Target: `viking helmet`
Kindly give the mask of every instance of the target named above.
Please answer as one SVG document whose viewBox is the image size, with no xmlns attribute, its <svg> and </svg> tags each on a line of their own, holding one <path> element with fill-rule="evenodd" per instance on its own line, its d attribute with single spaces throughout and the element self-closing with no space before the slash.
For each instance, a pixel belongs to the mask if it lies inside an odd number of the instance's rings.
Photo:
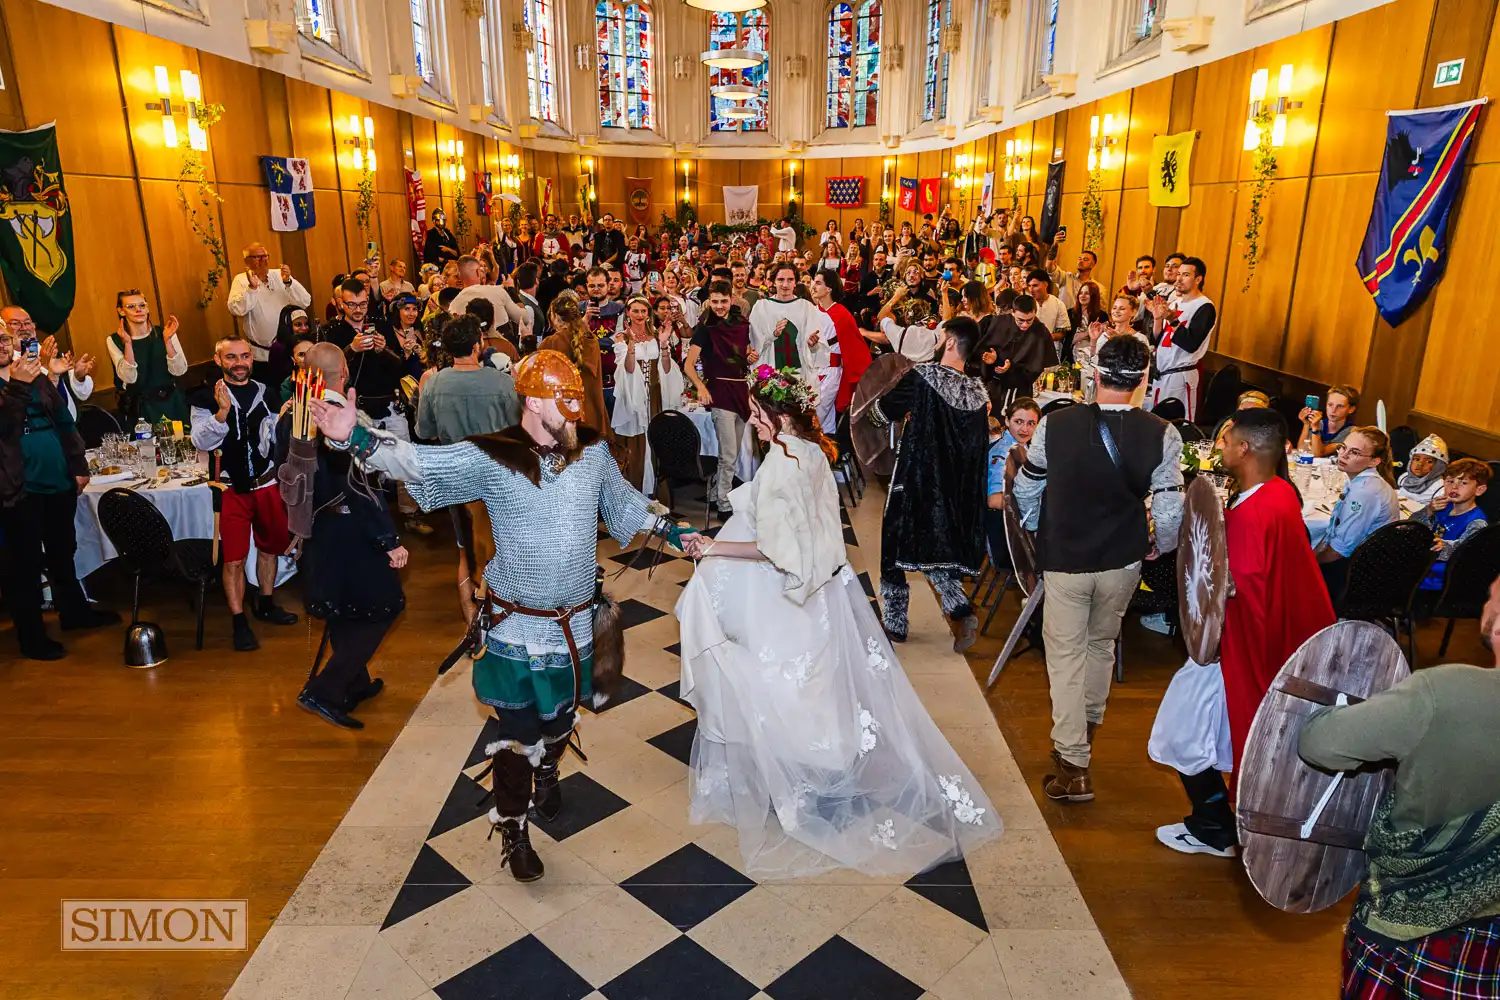
<svg viewBox="0 0 1500 1000">
<path fill-rule="evenodd" d="M 124 659 L 126 666 L 139 669 L 152 668 L 168 660 L 166 639 L 160 627 L 154 623 L 138 621 L 131 624 L 126 631 L 124 643 Z"/>
<path fill-rule="evenodd" d="M 574 420 L 581 411 L 581 402 L 584 397 L 584 385 L 580 371 L 563 353 L 552 350 L 539 350 L 525 357 L 514 367 L 515 390 L 522 396 L 543 399 L 555 399 L 563 413 Z"/>
</svg>

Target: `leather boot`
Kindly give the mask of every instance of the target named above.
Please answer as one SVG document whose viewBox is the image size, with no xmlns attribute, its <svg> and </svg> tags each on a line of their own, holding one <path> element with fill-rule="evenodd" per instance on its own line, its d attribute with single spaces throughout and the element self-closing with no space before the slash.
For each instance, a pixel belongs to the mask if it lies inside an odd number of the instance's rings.
<svg viewBox="0 0 1500 1000">
<path fill-rule="evenodd" d="M 530 883 L 538 880 L 544 876 L 544 865 L 529 841 L 529 829 L 525 815 L 518 818 L 501 818 L 497 810 L 491 810 L 489 817 L 492 826 L 490 838 L 498 828 L 502 836 L 501 864 L 509 866 L 513 878 L 520 883 Z"/>
<path fill-rule="evenodd" d="M 1088 766 L 1080 767 L 1064 760 L 1055 749 L 1051 754 L 1058 773 L 1044 776 L 1044 793 L 1054 801 L 1074 803 L 1090 802 L 1095 798 Z"/>
<path fill-rule="evenodd" d="M 562 797 L 559 772 L 560 761 L 568 746 L 567 740 L 560 740 L 547 746 L 541 763 L 535 771 L 532 804 L 539 816 L 550 822 L 557 818 L 562 808 Z"/>
</svg>

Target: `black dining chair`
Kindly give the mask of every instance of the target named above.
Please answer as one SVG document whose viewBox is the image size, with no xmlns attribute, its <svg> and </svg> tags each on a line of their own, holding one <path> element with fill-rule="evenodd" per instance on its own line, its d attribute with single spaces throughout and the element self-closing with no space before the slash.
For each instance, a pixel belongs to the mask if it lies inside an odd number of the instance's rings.
<svg viewBox="0 0 1500 1000">
<path fill-rule="evenodd" d="M 664 410 L 651 419 L 646 430 L 659 493 L 665 486 L 668 508 L 675 507 L 676 487 L 685 484 L 702 485 L 705 511 L 704 531 L 708 530 L 716 506 L 708 500 L 709 483 L 716 470 L 717 461 L 700 456 L 701 438 L 691 418 L 675 410 Z"/>
<path fill-rule="evenodd" d="M 1416 431 L 1408 425 L 1403 424 L 1391 428 L 1388 435 L 1393 469 L 1405 469 L 1411 452 L 1419 441 Z"/>
<path fill-rule="evenodd" d="M 203 539 L 176 540 L 163 514 L 148 499 L 129 489 L 114 488 L 99 498 L 98 515 L 101 526 L 134 578 L 131 622 L 139 621 L 141 583 L 143 577 L 177 577 L 196 587 L 196 648 L 201 650 L 203 645 L 206 593 L 209 585 L 220 576 L 213 559 L 210 541 Z"/>
<path fill-rule="evenodd" d="M 1174 423 L 1187 417 L 1186 407 L 1181 400 L 1174 397 L 1163 401 L 1150 412 L 1160 418 Z"/>
<path fill-rule="evenodd" d="M 1172 421 L 1173 425 L 1178 429 L 1181 439 L 1185 443 L 1204 440 L 1208 440 L 1208 434 L 1198 425 L 1184 418 Z"/>
<path fill-rule="evenodd" d="M 1234 411 L 1243 388 L 1241 372 L 1236 364 L 1230 363 L 1212 373 L 1202 394 L 1198 415 L 1198 423 L 1204 428 L 1212 428 Z"/>
<path fill-rule="evenodd" d="M 1444 588 L 1432 611 L 1432 616 L 1446 618 L 1447 622 L 1438 655 L 1445 656 L 1457 619 L 1479 619 L 1488 596 L 1490 586 L 1500 574 L 1500 524 L 1492 523 L 1455 547 L 1448 561 L 1444 575 Z"/>
<path fill-rule="evenodd" d="M 1347 585 L 1335 608 L 1339 618 L 1390 623 L 1399 643 L 1402 626 L 1406 628 L 1409 665 L 1416 667 L 1416 652 L 1411 611 L 1417 588 L 1436 556 L 1432 549 L 1434 534 L 1428 526 L 1412 521 L 1400 521 L 1377 529 L 1359 545 L 1349 559 Z"/>
<path fill-rule="evenodd" d="M 1043 418 L 1054 412 L 1069 406 L 1075 405 L 1075 400 L 1068 398 L 1061 398 L 1050 401 L 1041 408 L 1040 415 Z"/>
<path fill-rule="evenodd" d="M 121 427 L 113 414 L 99 406 L 90 404 L 83 404 L 78 407 L 78 413 L 75 421 L 76 427 L 87 448 L 99 448 L 106 434 L 121 434 Z"/>
<path fill-rule="evenodd" d="M 1500 523 L 1500 461 L 1491 461 L 1487 462 L 1492 472 L 1491 483 L 1485 492 L 1478 497 L 1477 504 L 1484 512 L 1487 520 L 1490 524 Z"/>
<path fill-rule="evenodd" d="M 848 425 L 849 419 L 849 411 L 837 415 L 834 439 L 838 450 L 838 457 L 833 466 L 837 481 L 844 487 L 848 495 L 848 508 L 856 507 L 863 496 L 866 480 L 853 447 Z"/>
</svg>

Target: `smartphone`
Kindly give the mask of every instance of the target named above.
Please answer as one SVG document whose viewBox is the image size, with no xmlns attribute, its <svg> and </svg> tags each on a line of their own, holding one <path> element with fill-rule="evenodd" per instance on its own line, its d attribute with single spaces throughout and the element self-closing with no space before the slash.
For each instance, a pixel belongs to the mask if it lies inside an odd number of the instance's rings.
<svg viewBox="0 0 1500 1000">
<path fill-rule="evenodd" d="M 1056 240 L 1065 240 L 1067 235 L 1067 226 L 1062 226 L 1058 228 L 1055 237 Z"/>
<path fill-rule="evenodd" d="M 376 241 L 368 241 L 366 246 L 367 250 L 367 260 L 372 261 L 378 257 L 378 247 Z"/>
<path fill-rule="evenodd" d="M 1313 395 L 1307 395 L 1305 398 L 1305 403 L 1306 407 L 1313 410 L 1317 410 L 1319 405 L 1319 400 L 1317 396 Z"/>
<path fill-rule="evenodd" d="M 20 349 L 21 353 L 25 358 L 33 360 L 39 358 L 40 348 L 39 340 L 35 337 L 29 337 L 22 340 L 20 344 Z"/>
</svg>

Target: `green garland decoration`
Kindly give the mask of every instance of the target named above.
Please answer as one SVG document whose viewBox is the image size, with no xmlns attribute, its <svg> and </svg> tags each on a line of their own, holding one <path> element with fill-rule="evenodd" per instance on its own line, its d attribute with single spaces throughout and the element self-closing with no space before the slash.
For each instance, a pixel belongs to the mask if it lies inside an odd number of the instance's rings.
<svg viewBox="0 0 1500 1000">
<path fill-rule="evenodd" d="M 1260 256 L 1262 231 L 1265 220 L 1266 203 L 1278 166 L 1271 140 L 1274 111 L 1269 104 L 1254 117 L 1259 137 L 1252 166 L 1254 179 L 1251 185 L 1249 211 L 1243 237 L 1245 244 L 1242 257 L 1246 265 L 1246 274 L 1242 291 L 1249 290 Z"/>
<path fill-rule="evenodd" d="M 357 226 L 367 241 L 373 240 L 371 221 L 375 208 L 374 172 L 366 166 L 363 170 L 357 190 L 356 217 Z"/>
<path fill-rule="evenodd" d="M 472 218 L 467 207 L 467 199 L 461 185 L 460 190 L 456 192 L 454 212 L 454 233 L 461 246 L 472 230 Z"/>
<path fill-rule="evenodd" d="M 1084 226 L 1084 249 L 1095 252 L 1102 246 L 1105 231 L 1101 189 L 1101 169 L 1097 168 L 1088 172 L 1088 180 L 1086 192 L 1082 207 Z"/>
<path fill-rule="evenodd" d="M 1010 213 L 1014 215 L 1018 214 L 1020 210 L 1019 185 L 1018 171 L 1013 171 L 1009 190 L 1011 206 L 1010 207 Z"/>
<path fill-rule="evenodd" d="M 879 210 L 878 221 L 883 225 L 891 223 L 892 219 L 892 203 L 888 197 L 882 197 L 879 204 Z"/>
<path fill-rule="evenodd" d="M 212 262 L 201 283 L 197 306 L 204 309 L 212 302 L 217 288 L 227 273 L 228 263 L 225 245 L 215 220 L 221 198 L 208 179 L 204 159 L 200 152 L 188 146 L 183 149 L 176 189 L 177 199 L 191 230 L 209 252 Z M 201 104 L 198 110 L 198 123 L 205 133 L 222 118 L 224 108 L 223 104 Z M 190 197 L 189 186 L 195 189 Z"/>
</svg>

